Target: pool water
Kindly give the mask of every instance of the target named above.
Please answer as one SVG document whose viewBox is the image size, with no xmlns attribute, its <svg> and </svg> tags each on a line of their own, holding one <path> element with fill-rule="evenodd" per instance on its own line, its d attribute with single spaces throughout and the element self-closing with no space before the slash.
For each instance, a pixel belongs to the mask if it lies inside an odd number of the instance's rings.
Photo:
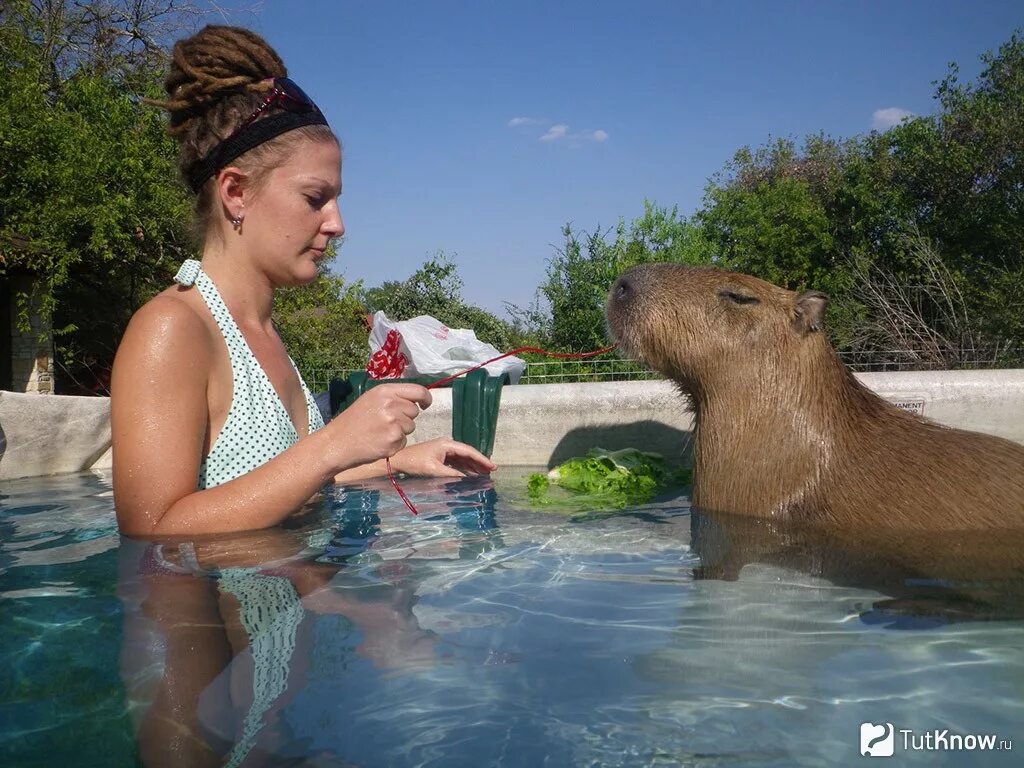
<svg viewBox="0 0 1024 768">
<path fill-rule="evenodd" d="M 831 557 L 845 542 L 811 542 L 767 526 L 750 528 L 691 512 L 686 496 L 665 497 L 639 509 L 571 516 L 529 509 L 523 468 L 480 480 L 407 480 L 402 485 L 421 511 L 412 517 L 385 480 L 331 491 L 288 526 L 243 536 L 150 544 L 118 538 L 108 475 L 98 473 L 6 482 L 0 491 L 0 766 L 262 765 L 361 766 L 842 766 L 859 760 L 861 723 L 893 724 L 896 757 L 915 765 L 1019 765 L 1024 745 L 1024 603 L 1019 598 L 1023 569 L 1011 563 L 1009 576 L 950 579 L 921 565 L 897 569 L 889 552 L 881 565 L 856 547 Z M 994 735 L 993 751 L 945 749 L 950 735 Z M 946 557 L 929 542 L 930 562 Z M 904 750 L 915 743 L 939 750 Z"/>
</svg>

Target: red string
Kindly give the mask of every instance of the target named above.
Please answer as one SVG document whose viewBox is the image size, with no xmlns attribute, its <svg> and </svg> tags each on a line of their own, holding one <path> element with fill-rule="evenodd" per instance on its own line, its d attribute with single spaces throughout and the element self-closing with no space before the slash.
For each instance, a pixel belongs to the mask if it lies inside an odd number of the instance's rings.
<svg viewBox="0 0 1024 768">
<path fill-rule="evenodd" d="M 526 352 L 541 354 L 550 357 L 562 359 L 585 359 L 609 352 L 615 348 L 614 344 L 597 350 L 581 353 L 561 353 L 548 351 L 540 348 L 529 346 L 520 347 L 457 373 L 432 382 L 425 387 L 428 389 L 432 389 L 452 381 L 466 374 L 507 357 Z M 386 458 L 387 474 L 393 486 L 407 507 L 413 515 L 418 515 L 418 511 L 399 485 L 394 475 L 390 462 L 390 458 Z"/>
<path fill-rule="evenodd" d="M 412 513 L 414 515 L 418 515 L 418 512 L 414 505 L 397 482 L 390 463 L 390 458 L 386 458 L 386 466 L 389 479 L 397 492 L 407 507 Z"/>
<path fill-rule="evenodd" d="M 582 353 L 561 353 L 547 351 L 536 347 L 526 346 L 520 347 L 450 376 L 437 380 L 425 386 L 428 389 L 440 386 L 482 367 L 507 357 L 526 352 L 536 353 L 556 358 L 567 359 L 583 359 L 606 353 L 614 349 L 616 345 L 613 345 L 593 351 Z"/>
</svg>

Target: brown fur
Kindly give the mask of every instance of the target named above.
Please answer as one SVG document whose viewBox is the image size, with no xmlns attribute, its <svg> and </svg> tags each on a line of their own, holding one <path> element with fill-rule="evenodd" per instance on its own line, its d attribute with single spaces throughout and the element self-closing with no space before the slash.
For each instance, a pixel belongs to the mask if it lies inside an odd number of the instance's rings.
<svg viewBox="0 0 1024 768">
<path fill-rule="evenodd" d="M 637 267 L 623 274 L 610 291 L 607 310 L 609 329 L 622 350 L 668 376 L 692 399 L 695 415 L 693 501 L 702 509 L 844 527 L 868 525 L 913 530 L 1010 529 L 1024 526 L 1024 447 L 997 437 L 948 428 L 896 408 L 864 387 L 839 360 L 821 329 L 826 297 L 811 291 L 799 295 L 755 278 L 718 269 L 662 264 Z"/>
</svg>

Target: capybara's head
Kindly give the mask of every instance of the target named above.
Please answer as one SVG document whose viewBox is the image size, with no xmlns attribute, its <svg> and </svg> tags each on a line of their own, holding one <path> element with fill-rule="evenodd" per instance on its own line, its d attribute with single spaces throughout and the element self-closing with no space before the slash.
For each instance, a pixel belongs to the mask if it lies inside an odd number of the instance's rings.
<svg viewBox="0 0 1024 768">
<path fill-rule="evenodd" d="M 623 353 L 641 361 L 691 390 L 723 376 L 733 377 L 764 370 L 765 364 L 798 355 L 809 344 L 822 344 L 821 328 L 827 298 L 822 292 L 810 291 L 798 294 L 753 277 L 713 267 L 691 267 L 674 264 L 649 264 L 633 268 L 620 275 L 610 290 L 607 305 L 608 331 Z"/>
</svg>

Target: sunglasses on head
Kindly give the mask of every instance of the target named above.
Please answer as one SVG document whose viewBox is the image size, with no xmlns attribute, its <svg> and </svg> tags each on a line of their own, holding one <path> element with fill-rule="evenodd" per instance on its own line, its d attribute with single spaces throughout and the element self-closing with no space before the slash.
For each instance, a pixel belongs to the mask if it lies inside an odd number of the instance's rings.
<svg viewBox="0 0 1024 768">
<path fill-rule="evenodd" d="M 273 85 L 254 112 L 225 138 L 208 151 L 205 156 L 193 164 L 186 173 L 186 180 L 193 191 L 198 192 L 205 182 L 231 161 L 262 143 L 295 128 L 316 124 L 327 125 L 327 121 L 320 110 L 308 95 L 290 78 L 280 77 L 264 81 Z M 258 119 L 272 107 L 281 108 L 281 112 Z"/>
<path fill-rule="evenodd" d="M 275 106 L 296 114 L 321 111 L 312 100 L 294 81 L 286 77 L 272 78 L 273 87 L 254 112 L 234 130 L 229 138 L 233 137 L 250 125 L 262 114 L 268 109 Z"/>
</svg>

